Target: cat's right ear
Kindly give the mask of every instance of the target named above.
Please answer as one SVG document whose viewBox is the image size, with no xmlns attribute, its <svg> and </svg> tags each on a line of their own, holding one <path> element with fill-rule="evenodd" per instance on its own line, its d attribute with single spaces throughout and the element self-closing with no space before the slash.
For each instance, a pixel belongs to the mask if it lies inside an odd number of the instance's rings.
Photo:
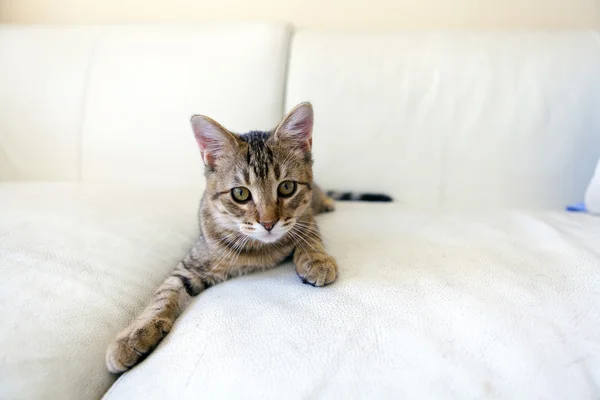
<svg viewBox="0 0 600 400">
<path fill-rule="evenodd" d="M 295 148 L 299 148 L 310 151 L 312 144 L 312 135 L 314 119 L 312 104 L 305 102 L 293 108 L 286 116 L 279 126 L 275 129 L 274 138 L 277 140 L 288 141 Z"/>
<path fill-rule="evenodd" d="M 190 122 L 205 165 L 214 168 L 218 159 L 226 155 L 234 152 L 237 146 L 237 139 L 230 132 L 215 121 L 208 117 L 201 115 L 193 115 Z"/>
</svg>

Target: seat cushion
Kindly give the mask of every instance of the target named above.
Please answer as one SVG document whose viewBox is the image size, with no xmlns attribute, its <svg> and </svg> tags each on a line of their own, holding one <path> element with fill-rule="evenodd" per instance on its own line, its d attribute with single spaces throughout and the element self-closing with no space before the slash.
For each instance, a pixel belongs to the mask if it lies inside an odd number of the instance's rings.
<svg viewBox="0 0 600 400">
<path fill-rule="evenodd" d="M 150 357 L 118 380 L 106 395 L 107 399 L 136 398 L 195 398 L 200 394 L 208 398 L 403 397 L 598 398 L 600 381 L 600 219 L 585 215 L 507 212 L 470 214 L 417 211 L 399 205 L 339 203 L 336 212 L 319 217 L 329 250 L 337 257 L 342 272 L 338 283 L 322 289 L 301 284 L 290 263 L 270 271 L 235 279 L 209 289 L 197 297 L 175 325 L 173 330 Z M 99 398 L 115 379 L 104 368 L 104 353 L 107 343 L 143 308 L 156 288 L 196 238 L 197 188 L 74 184 L 0 184 L 0 311 L 4 323 L 0 335 L 0 398 Z"/>
<path fill-rule="evenodd" d="M 555 212 L 538 213 L 508 212 L 470 214 L 414 211 L 395 204 L 341 204 L 334 213 L 319 218 L 329 249 L 339 262 L 341 274 L 337 283 L 321 289 L 301 284 L 290 264 L 266 272 L 235 279 L 209 289 L 198 296 L 176 324 L 172 332 L 149 358 L 119 379 L 108 392 L 106 399 L 218 398 L 222 399 L 307 398 L 597 398 L 600 394 L 600 218 Z"/>
<path fill-rule="evenodd" d="M 104 366 L 104 352 L 110 340 L 145 306 L 153 292 L 193 242 L 197 233 L 196 209 L 199 196 L 198 190 L 140 187 L 63 184 L 0 184 L 0 314 L 3 318 L 0 333 L 0 399 L 92 399 L 101 397 L 115 379 Z"/>
</svg>

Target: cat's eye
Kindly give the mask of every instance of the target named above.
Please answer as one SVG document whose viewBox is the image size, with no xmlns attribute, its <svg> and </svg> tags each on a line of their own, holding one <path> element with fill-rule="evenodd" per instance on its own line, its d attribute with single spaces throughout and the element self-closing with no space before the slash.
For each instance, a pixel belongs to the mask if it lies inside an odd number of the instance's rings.
<svg viewBox="0 0 600 400">
<path fill-rule="evenodd" d="M 278 195 L 285 198 L 293 195 L 296 189 L 296 182 L 288 180 L 281 182 L 278 187 Z"/>
<path fill-rule="evenodd" d="M 251 197 L 251 195 L 250 190 L 244 187 L 236 187 L 232 189 L 231 188 L 231 193 L 232 197 L 236 202 L 243 203 L 247 202 Z"/>
</svg>

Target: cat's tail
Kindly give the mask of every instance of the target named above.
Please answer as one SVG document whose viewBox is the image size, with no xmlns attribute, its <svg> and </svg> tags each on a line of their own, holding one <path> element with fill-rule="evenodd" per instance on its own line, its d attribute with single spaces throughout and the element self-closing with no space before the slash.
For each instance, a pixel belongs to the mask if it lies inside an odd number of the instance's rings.
<svg viewBox="0 0 600 400">
<path fill-rule="evenodd" d="M 368 193 L 346 192 L 332 191 L 328 191 L 327 195 L 337 201 L 353 201 L 376 202 L 391 202 L 394 200 L 389 195 L 377 193 Z"/>
</svg>

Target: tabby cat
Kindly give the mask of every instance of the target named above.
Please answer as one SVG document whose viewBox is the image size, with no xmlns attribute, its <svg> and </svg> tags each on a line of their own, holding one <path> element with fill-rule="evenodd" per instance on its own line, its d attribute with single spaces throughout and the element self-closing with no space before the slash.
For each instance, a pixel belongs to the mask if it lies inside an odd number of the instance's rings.
<svg viewBox="0 0 600 400">
<path fill-rule="evenodd" d="M 334 201 L 313 184 L 311 147 L 312 143 L 313 109 L 309 103 L 302 103 L 294 108 L 273 132 L 253 131 L 242 135 L 234 134 L 210 118 L 199 115 L 192 116 L 191 125 L 205 165 L 206 187 L 199 209 L 200 236 L 197 242 L 162 285 L 157 290 L 151 303 L 132 324 L 120 333 L 108 348 L 106 355 L 106 365 L 111 372 L 118 373 L 128 370 L 154 349 L 170 331 L 176 319 L 194 296 L 209 287 L 236 276 L 273 267 L 292 254 L 297 274 L 304 283 L 320 287 L 334 282 L 339 274 L 335 259 L 324 248 L 314 217 L 317 213 L 334 210 Z M 336 196 L 345 199 L 352 199 L 352 195 L 347 193 Z"/>
</svg>

